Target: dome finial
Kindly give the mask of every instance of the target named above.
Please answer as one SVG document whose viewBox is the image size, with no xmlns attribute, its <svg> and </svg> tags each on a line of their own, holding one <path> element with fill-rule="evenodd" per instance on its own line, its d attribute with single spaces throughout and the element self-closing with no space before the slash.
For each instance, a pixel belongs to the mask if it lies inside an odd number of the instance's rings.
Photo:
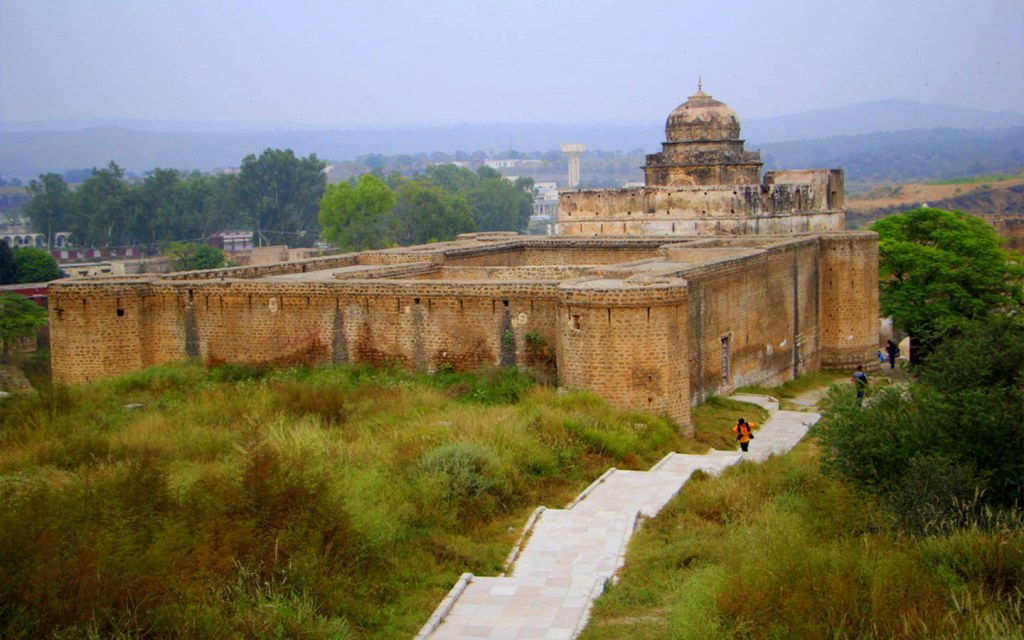
<svg viewBox="0 0 1024 640">
<path fill-rule="evenodd" d="M 699 98 L 710 97 L 703 92 L 703 87 L 702 76 L 700 73 L 698 76 L 698 92 L 689 98 Z"/>
</svg>

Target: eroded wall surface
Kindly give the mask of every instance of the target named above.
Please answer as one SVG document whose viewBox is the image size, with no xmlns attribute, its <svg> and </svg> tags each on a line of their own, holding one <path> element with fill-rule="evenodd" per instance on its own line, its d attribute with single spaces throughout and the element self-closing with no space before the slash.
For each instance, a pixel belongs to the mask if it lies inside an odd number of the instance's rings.
<svg viewBox="0 0 1024 640">
<path fill-rule="evenodd" d="M 131 372 L 147 366 L 192 358 L 208 365 L 235 363 L 274 365 L 348 363 L 399 366 L 427 372 L 445 368 L 468 371 L 495 364 L 531 369 L 567 388 L 592 390 L 619 407 L 669 415 L 688 431 L 690 406 L 714 393 L 726 393 L 745 384 L 774 385 L 807 371 L 871 364 L 878 340 L 877 237 L 868 231 L 817 234 L 685 239 L 537 239 L 507 235 L 484 242 L 471 235 L 456 242 L 306 261 L 301 265 L 256 267 L 160 277 L 68 279 L 50 284 L 51 355 L 54 380 L 60 383 L 76 383 Z"/>
</svg>

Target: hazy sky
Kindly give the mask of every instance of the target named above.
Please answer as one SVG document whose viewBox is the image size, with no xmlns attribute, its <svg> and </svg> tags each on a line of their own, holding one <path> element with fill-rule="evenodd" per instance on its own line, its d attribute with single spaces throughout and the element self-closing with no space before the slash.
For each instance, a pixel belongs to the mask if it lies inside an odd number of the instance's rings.
<svg viewBox="0 0 1024 640">
<path fill-rule="evenodd" d="M 0 122 L 126 118 L 168 120 L 297 122 L 328 126 L 527 122 L 657 122 L 695 90 L 699 73 L 706 91 L 731 105 L 742 118 L 759 118 L 891 98 L 1024 112 L 1024 0 L 675 0 L 243 0 L 0 0 Z"/>
</svg>

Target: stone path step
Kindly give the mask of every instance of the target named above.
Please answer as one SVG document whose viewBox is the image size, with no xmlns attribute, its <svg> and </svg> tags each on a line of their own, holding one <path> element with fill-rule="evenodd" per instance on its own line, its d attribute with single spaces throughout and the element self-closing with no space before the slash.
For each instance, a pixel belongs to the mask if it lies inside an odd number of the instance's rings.
<svg viewBox="0 0 1024 640">
<path fill-rule="evenodd" d="M 772 455 L 790 450 L 820 416 L 814 413 L 779 411 L 778 402 L 765 396 L 739 395 L 732 398 L 767 408 L 772 416 L 756 432 L 748 453 L 712 450 L 703 455 L 669 454 L 648 471 L 608 470 L 565 509 L 539 509 L 527 525 L 526 542 L 511 556 L 506 577 L 480 577 L 464 574 L 417 636 L 415 640 L 468 639 L 528 639 L 569 640 L 579 635 L 587 621 L 592 603 L 623 563 L 628 543 L 640 516 L 654 517 L 697 469 L 715 475 L 744 458 L 760 462 Z"/>
</svg>

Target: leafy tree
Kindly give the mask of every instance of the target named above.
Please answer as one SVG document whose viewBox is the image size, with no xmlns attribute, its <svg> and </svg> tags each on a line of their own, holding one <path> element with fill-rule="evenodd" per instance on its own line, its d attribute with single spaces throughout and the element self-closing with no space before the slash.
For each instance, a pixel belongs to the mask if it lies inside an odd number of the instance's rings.
<svg viewBox="0 0 1024 640">
<path fill-rule="evenodd" d="M 482 179 L 501 179 L 502 175 L 500 172 L 493 168 L 486 165 L 481 165 L 477 170 L 477 175 Z"/>
<path fill-rule="evenodd" d="M 255 235 L 262 242 L 270 244 L 286 244 L 290 246 L 311 246 L 319 236 L 318 213 L 320 201 L 325 192 L 324 163 L 313 154 L 305 158 L 297 158 L 293 151 L 268 148 L 258 157 L 251 155 L 244 157 L 238 179 L 239 203 L 248 213 L 255 228 Z"/>
<path fill-rule="evenodd" d="M 180 173 L 176 170 L 157 168 L 149 175 L 137 189 L 133 222 L 133 238 L 148 243 L 155 243 L 167 239 L 184 239 L 190 237 L 183 228 L 184 214 L 180 196 L 183 189 Z"/>
<path fill-rule="evenodd" d="M 14 293 L 0 294 L 0 342 L 2 342 L 2 360 L 4 364 L 8 363 L 10 346 L 18 339 L 33 335 L 47 323 L 47 311 L 28 298 Z"/>
<path fill-rule="evenodd" d="M 386 247 L 390 240 L 386 218 L 395 203 L 395 196 L 387 184 L 373 174 L 363 174 L 355 184 L 344 182 L 328 186 L 320 202 L 319 219 L 325 240 L 344 250 L 353 251 Z"/>
<path fill-rule="evenodd" d="M 940 341 L 945 334 L 963 327 L 969 320 L 1019 312 L 1024 298 L 1021 279 L 1024 274 L 1020 258 L 1000 249 L 1000 241 L 991 227 L 979 219 L 965 214 L 924 207 L 876 221 L 871 228 L 879 234 L 881 293 L 880 301 L 883 313 L 892 316 L 895 325 L 908 333 L 916 347 L 911 354 L 915 363 Z"/>
<path fill-rule="evenodd" d="M 124 170 L 111 161 L 105 169 L 93 169 L 92 174 L 74 193 L 75 211 L 68 224 L 74 243 L 105 247 L 111 246 L 133 244 L 130 230 L 133 206 L 129 189 L 124 180 Z"/>
<path fill-rule="evenodd" d="M 17 282 L 17 269 L 12 250 L 6 242 L 0 241 L 0 285 L 11 284 Z"/>
<path fill-rule="evenodd" d="M 186 271 L 195 269 L 194 262 L 197 248 L 195 243 L 189 242 L 172 241 L 166 244 L 163 251 L 163 255 L 170 259 L 175 270 L 180 271 Z"/>
<path fill-rule="evenodd" d="M 954 508 L 950 496 L 971 499 L 984 489 L 983 500 L 1008 507 L 1024 500 L 1024 391 L 1024 329 L 1014 318 L 998 317 L 968 323 L 941 343 L 919 369 L 919 379 L 906 387 L 885 387 L 864 407 L 858 407 L 848 389 L 839 389 L 830 394 L 818 432 L 825 470 L 838 473 L 862 487 L 879 493 L 903 511 L 922 509 L 937 516 Z M 940 495 L 928 495 L 937 486 L 944 487 Z"/>
<path fill-rule="evenodd" d="M 401 245 L 411 245 L 453 239 L 460 233 L 472 231 L 475 227 L 468 203 L 461 195 L 449 193 L 439 187 L 426 182 L 413 180 L 405 182 L 397 190 L 395 204 L 391 214 L 388 218 L 390 239 Z"/>
<path fill-rule="evenodd" d="M 40 176 L 38 181 L 32 179 L 28 188 L 32 198 L 25 206 L 23 211 L 29 218 L 35 230 L 46 235 L 47 246 L 51 248 L 55 245 L 53 239 L 56 232 L 65 230 L 71 221 L 73 210 L 73 201 L 72 194 L 62 177 L 54 173 L 48 173 Z"/>
<path fill-rule="evenodd" d="M 193 258 L 192 268 L 198 270 L 213 269 L 223 267 L 225 263 L 224 254 L 220 249 L 207 244 L 201 244 L 196 247 Z"/>
<path fill-rule="evenodd" d="M 431 182 L 448 191 L 455 192 L 465 192 L 477 185 L 479 181 L 479 176 L 469 169 L 449 164 L 432 165 L 426 169 L 426 173 Z"/>
<path fill-rule="evenodd" d="M 30 247 L 17 248 L 13 253 L 13 258 L 17 283 L 28 283 L 45 282 L 60 278 L 61 274 L 56 260 L 44 250 Z"/>
<path fill-rule="evenodd" d="M 532 193 L 521 188 L 501 177 L 495 178 L 483 177 L 476 186 L 469 190 L 465 194 L 472 210 L 472 214 L 478 228 L 483 231 L 525 231 L 532 211 Z"/>
</svg>

